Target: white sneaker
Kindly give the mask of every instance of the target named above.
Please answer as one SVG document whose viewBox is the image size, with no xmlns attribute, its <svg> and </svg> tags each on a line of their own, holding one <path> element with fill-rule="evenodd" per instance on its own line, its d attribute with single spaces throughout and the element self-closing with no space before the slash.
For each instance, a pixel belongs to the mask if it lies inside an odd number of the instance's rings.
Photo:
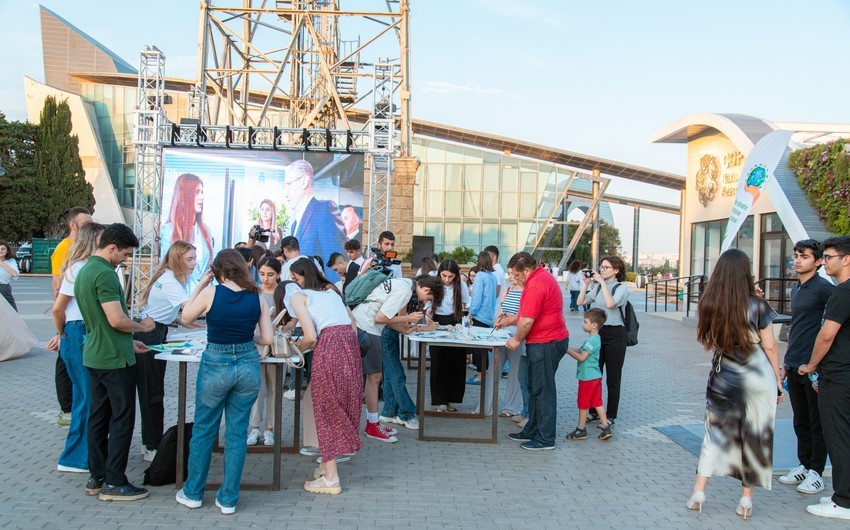
<svg viewBox="0 0 850 530">
<path fill-rule="evenodd" d="M 808 471 L 802 464 L 790 470 L 786 475 L 784 475 L 778 478 L 778 481 L 783 484 L 790 485 L 794 485 L 799 484 L 806 479 Z"/>
<path fill-rule="evenodd" d="M 828 496 L 820 497 L 819 502 L 822 504 L 827 504 L 832 503 L 832 496 L 830 495 Z"/>
<path fill-rule="evenodd" d="M 303 446 L 299 449 L 299 453 L 304 456 L 319 456 L 320 452 L 319 448 L 314 446 Z"/>
<path fill-rule="evenodd" d="M 411 419 L 405 420 L 399 419 L 398 423 L 404 426 L 409 429 L 415 430 L 419 430 L 419 423 L 418 418 L 412 417 Z"/>
<path fill-rule="evenodd" d="M 263 434 L 263 445 L 266 446 L 273 446 L 274 444 L 274 437 L 272 431 L 266 430 Z"/>
<path fill-rule="evenodd" d="M 809 470 L 805 479 L 796 489 L 797 492 L 807 494 L 815 494 L 824 490 L 824 483 L 820 474 L 813 470 Z"/>
<path fill-rule="evenodd" d="M 221 504 L 217 498 L 216 497 L 215 504 L 220 510 L 223 515 L 230 515 L 235 513 L 236 512 L 236 508 L 235 506 L 231 507 L 226 507 Z"/>
<path fill-rule="evenodd" d="M 246 442 L 248 446 L 252 446 L 257 445 L 262 434 L 260 430 L 255 427 L 249 434 Z"/>
<path fill-rule="evenodd" d="M 202 507 L 202 500 L 193 500 L 186 497 L 184 493 L 182 487 L 176 494 L 175 499 L 178 503 L 183 505 L 190 509 L 196 509 Z"/>
<path fill-rule="evenodd" d="M 295 400 L 295 389 L 288 389 L 290 390 L 286 390 L 283 394 L 283 398 L 287 399 L 288 400 Z"/>
<path fill-rule="evenodd" d="M 837 505 L 833 502 L 826 503 L 810 505 L 806 507 L 806 511 L 811 514 L 816 516 L 846 520 L 850 520 L 850 508 L 844 508 Z"/>
<path fill-rule="evenodd" d="M 89 469 L 79 468 L 57 464 L 57 471 L 67 473 L 79 473 L 81 474 L 90 472 Z"/>
<path fill-rule="evenodd" d="M 143 460 L 148 462 L 152 462 L 154 459 L 156 455 L 157 451 L 156 449 L 150 449 L 144 448 L 143 456 Z"/>
<path fill-rule="evenodd" d="M 383 423 L 402 424 L 402 422 L 397 416 L 395 417 L 389 417 L 381 415 L 380 417 L 379 415 L 379 422 Z"/>
</svg>

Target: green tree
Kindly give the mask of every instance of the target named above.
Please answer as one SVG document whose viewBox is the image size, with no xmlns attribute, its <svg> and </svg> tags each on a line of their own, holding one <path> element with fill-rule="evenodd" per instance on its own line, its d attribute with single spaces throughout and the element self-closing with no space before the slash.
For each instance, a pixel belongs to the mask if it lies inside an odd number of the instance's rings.
<svg viewBox="0 0 850 530">
<path fill-rule="evenodd" d="M 16 242 L 30 239 L 35 235 L 36 217 L 36 211 L 33 205 L 38 203 L 38 193 L 34 193 L 35 188 L 34 175 L 34 148 L 37 131 L 37 126 L 29 123 L 16 121 L 8 122 L 4 114 L 0 111 L 0 164 L 6 172 L 0 178 L 0 239 Z"/>
<path fill-rule="evenodd" d="M 600 221 L 599 234 L 600 257 L 607 255 L 620 255 L 622 251 L 619 231 L 616 227 Z M 567 227 L 567 238 L 565 243 L 563 239 L 563 225 L 556 225 L 547 230 L 543 237 L 541 246 L 550 247 L 564 247 L 569 243 L 578 227 L 579 222 L 568 222 Z M 575 251 L 568 261 L 577 260 L 584 262 L 590 262 L 592 257 L 591 252 L 592 226 L 588 226 L 581 236 Z M 560 260 L 563 252 L 555 250 L 548 250 L 543 252 L 541 261 L 556 262 Z"/>
<path fill-rule="evenodd" d="M 62 218 L 65 211 L 71 207 L 80 206 L 93 210 L 94 203 L 93 188 L 85 179 L 85 174 L 79 154 L 79 138 L 72 134 L 71 112 L 66 100 L 59 102 L 51 96 L 47 96 L 41 114 L 35 146 L 35 160 L 34 188 L 38 197 L 36 215 L 36 230 L 42 230 L 47 237 L 61 237 L 66 227 Z"/>
</svg>

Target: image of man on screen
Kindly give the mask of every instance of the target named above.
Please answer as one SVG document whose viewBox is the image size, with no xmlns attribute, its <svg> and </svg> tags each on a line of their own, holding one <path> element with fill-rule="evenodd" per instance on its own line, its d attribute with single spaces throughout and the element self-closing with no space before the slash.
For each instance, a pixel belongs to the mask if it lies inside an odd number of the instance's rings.
<svg viewBox="0 0 850 530">
<path fill-rule="evenodd" d="M 204 198 L 204 190 L 203 183 L 198 176 L 190 173 L 185 173 L 177 177 L 167 221 L 160 228 L 160 256 L 165 256 L 172 243 L 179 240 L 185 241 L 195 246 L 197 250 L 195 269 L 191 272 L 186 282 L 187 291 L 191 293 L 198 284 L 210 265 L 214 245 L 212 235 L 209 227 L 203 220 Z"/>
<path fill-rule="evenodd" d="M 345 228 L 347 240 L 361 239 L 361 227 L 362 221 L 360 216 L 354 206 L 350 205 L 345 205 L 342 209 L 341 215 Z"/>
<path fill-rule="evenodd" d="M 299 240 L 302 255 L 321 256 L 323 262 L 327 261 L 332 253 L 341 252 L 347 239 L 344 226 L 337 203 L 331 200 L 319 200 L 314 196 L 313 187 L 314 174 L 312 165 L 307 160 L 298 160 L 288 165 L 285 171 L 285 179 L 284 198 L 293 215 L 288 233 Z M 332 271 L 328 271 L 328 277 L 332 282 L 338 280 L 338 276 Z"/>
</svg>

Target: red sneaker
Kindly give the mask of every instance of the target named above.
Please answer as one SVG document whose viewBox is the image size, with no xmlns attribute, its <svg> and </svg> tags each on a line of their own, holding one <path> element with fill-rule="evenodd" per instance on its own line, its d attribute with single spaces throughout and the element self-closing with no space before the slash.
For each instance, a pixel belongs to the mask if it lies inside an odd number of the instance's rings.
<svg viewBox="0 0 850 530">
<path fill-rule="evenodd" d="M 392 443 L 396 442 L 397 438 L 393 435 L 389 434 L 381 425 L 379 422 L 372 423 L 367 421 L 366 427 L 364 432 L 367 437 L 381 442 Z"/>
<path fill-rule="evenodd" d="M 380 428 L 389 436 L 394 436 L 398 434 L 398 430 L 389 426 L 379 423 Z"/>
</svg>

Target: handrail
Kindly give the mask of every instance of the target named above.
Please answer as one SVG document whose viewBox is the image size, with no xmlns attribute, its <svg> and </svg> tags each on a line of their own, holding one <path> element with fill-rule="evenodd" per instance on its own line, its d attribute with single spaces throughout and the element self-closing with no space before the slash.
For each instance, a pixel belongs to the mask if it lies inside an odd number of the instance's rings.
<svg viewBox="0 0 850 530">
<path fill-rule="evenodd" d="M 650 284 L 653 286 L 654 310 L 656 313 L 657 311 L 659 285 L 664 285 L 664 312 L 668 311 L 668 304 L 666 299 L 669 294 L 668 283 L 674 283 L 675 287 L 675 311 L 679 311 L 679 292 L 683 294 L 681 302 L 684 302 L 686 314 L 689 317 L 690 306 L 694 301 L 695 296 L 697 303 L 704 286 L 705 279 L 705 275 L 692 275 L 690 276 L 678 277 L 648 281 L 644 287 L 645 293 L 645 312 L 648 312 L 648 301 Z M 681 287 L 681 292 L 679 284 L 681 280 L 685 280 Z M 698 286 L 694 291 L 693 287 L 694 285 Z"/>
<path fill-rule="evenodd" d="M 800 280 L 796 278 L 769 277 L 756 280 L 755 285 L 762 289 L 765 301 L 771 304 L 778 313 L 783 314 L 790 314 L 790 301 L 785 284 L 792 283 L 796 283 Z M 779 298 L 770 298 L 770 291 L 769 287 L 771 282 L 777 282 L 781 284 L 779 290 Z M 776 306 L 770 302 L 777 302 Z"/>
</svg>

